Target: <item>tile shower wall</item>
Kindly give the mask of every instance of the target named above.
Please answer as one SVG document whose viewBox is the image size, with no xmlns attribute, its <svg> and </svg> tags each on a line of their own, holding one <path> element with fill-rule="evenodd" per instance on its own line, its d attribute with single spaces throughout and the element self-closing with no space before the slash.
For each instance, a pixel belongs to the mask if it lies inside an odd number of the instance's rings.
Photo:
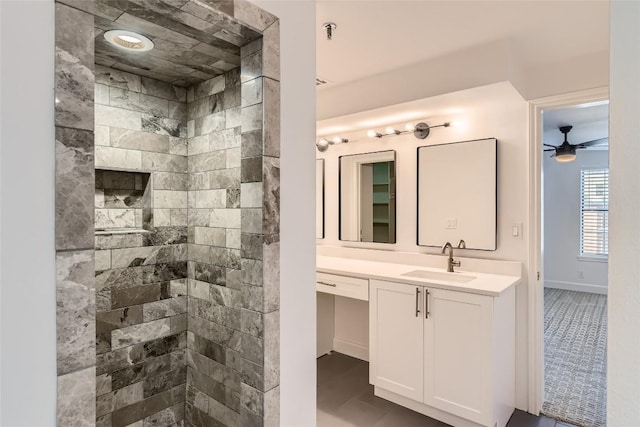
<svg viewBox="0 0 640 427">
<path fill-rule="evenodd" d="M 186 90 L 169 84 L 96 65 L 95 105 L 96 139 L 95 155 L 96 171 L 95 189 L 96 229 L 112 230 L 125 227 L 144 229 L 133 233 L 96 235 L 96 311 L 97 395 L 96 408 L 97 426 L 126 426 L 138 422 L 142 425 L 171 425 L 183 422 L 185 400 L 187 323 L 187 199 Z"/>
<path fill-rule="evenodd" d="M 190 91 L 190 118 L 187 113 L 186 90 L 143 77 L 98 66 L 94 67 L 94 15 L 100 6 L 91 1 L 56 0 L 56 231 L 58 367 L 57 424 L 85 426 L 278 425 L 279 395 L 279 298 L 279 25 L 276 18 L 244 0 L 208 3 L 214 22 L 227 14 L 265 36 L 242 49 L 242 76 L 237 70 Z M 93 235 L 96 222 L 106 229 L 143 226 L 134 233 Z M 140 195 L 135 176 L 149 173 L 147 190 Z M 210 189 L 189 186 L 204 176 L 206 172 Z M 197 148 L 196 136 L 210 135 L 208 147 Z M 194 225 L 207 210 L 210 222 Z M 194 139 L 188 159 L 186 135 Z M 134 172 L 133 190 L 126 177 Z M 133 207 L 133 214 L 121 212 Z"/>
<path fill-rule="evenodd" d="M 241 110 L 240 71 L 236 69 L 190 88 L 187 94 L 188 102 L 189 165 L 188 230 L 188 283 L 187 390 L 186 418 L 189 424 L 197 426 L 224 425 L 239 425 L 241 382 L 241 258 L 241 220 L 240 197 L 241 175 Z"/>
</svg>

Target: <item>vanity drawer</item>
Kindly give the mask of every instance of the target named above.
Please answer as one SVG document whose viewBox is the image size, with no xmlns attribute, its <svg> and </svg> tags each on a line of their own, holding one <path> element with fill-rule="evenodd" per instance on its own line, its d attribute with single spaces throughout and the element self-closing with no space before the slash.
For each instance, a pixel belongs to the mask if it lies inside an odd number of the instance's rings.
<svg viewBox="0 0 640 427">
<path fill-rule="evenodd" d="M 338 275 L 322 273 L 316 273 L 316 291 L 367 301 L 369 300 L 369 283 L 368 279 L 364 279 Z"/>
</svg>

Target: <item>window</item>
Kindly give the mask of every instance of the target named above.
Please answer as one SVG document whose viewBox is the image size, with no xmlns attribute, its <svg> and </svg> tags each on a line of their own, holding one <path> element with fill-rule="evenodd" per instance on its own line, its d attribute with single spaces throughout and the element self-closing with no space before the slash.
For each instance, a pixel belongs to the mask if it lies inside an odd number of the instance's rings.
<svg viewBox="0 0 640 427">
<path fill-rule="evenodd" d="M 609 191 L 609 169 L 583 169 L 581 172 L 581 195 L 580 242 L 580 255 L 587 256 L 604 257 L 608 256 L 608 213 Z"/>
</svg>

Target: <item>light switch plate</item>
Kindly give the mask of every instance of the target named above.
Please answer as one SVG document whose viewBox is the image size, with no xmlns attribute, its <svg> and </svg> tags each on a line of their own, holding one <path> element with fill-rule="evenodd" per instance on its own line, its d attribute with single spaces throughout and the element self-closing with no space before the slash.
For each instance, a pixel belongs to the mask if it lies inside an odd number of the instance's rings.
<svg viewBox="0 0 640 427">
<path fill-rule="evenodd" d="M 521 239 L 522 237 L 522 223 L 512 223 L 511 228 L 511 236 L 515 239 Z"/>
<path fill-rule="evenodd" d="M 457 218 L 447 218 L 446 223 L 446 229 L 457 229 Z"/>
</svg>

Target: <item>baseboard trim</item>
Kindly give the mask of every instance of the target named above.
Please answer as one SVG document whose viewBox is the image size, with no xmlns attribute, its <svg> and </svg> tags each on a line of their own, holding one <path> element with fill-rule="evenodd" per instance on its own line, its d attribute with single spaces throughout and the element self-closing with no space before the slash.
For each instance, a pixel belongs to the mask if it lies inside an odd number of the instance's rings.
<svg viewBox="0 0 640 427">
<path fill-rule="evenodd" d="M 553 281 L 544 281 L 544 287 L 547 288 L 559 289 L 576 291 L 606 295 L 608 292 L 608 286 L 586 284 L 580 283 L 571 282 Z"/>
<path fill-rule="evenodd" d="M 333 350 L 340 353 L 368 362 L 369 360 L 369 347 L 352 341 L 334 337 L 333 344 Z"/>
</svg>

